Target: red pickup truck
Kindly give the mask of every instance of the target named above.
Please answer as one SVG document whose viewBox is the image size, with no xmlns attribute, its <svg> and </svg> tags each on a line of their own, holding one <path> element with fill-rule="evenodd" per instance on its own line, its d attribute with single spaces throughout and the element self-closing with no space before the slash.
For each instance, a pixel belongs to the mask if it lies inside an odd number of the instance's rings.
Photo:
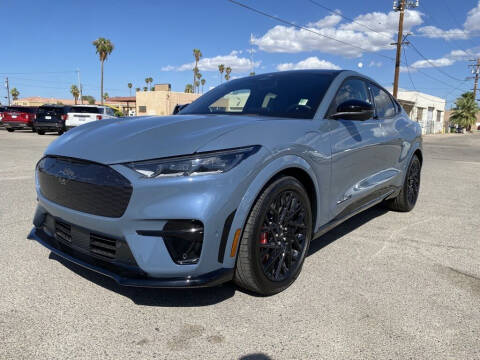
<svg viewBox="0 0 480 360">
<path fill-rule="evenodd" d="M 33 131 L 35 131 L 33 124 L 36 115 L 37 107 L 11 106 L 7 108 L 7 111 L 3 113 L 3 118 L 2 120 L 8 132 L 12 132 L 21 129 L 30 129 Z"/>
</svg>

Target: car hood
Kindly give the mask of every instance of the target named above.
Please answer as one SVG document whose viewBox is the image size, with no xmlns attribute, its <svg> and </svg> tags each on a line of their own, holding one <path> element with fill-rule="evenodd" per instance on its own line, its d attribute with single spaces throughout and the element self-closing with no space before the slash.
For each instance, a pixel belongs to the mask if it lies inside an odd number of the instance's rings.
<svg viewBox="0 0 480 360">
<path fill-rule="evenodd" d="M 55 141 L 47 148 L 46 155 L 55 155 L 83 159 L 106 164 L 111 164 L 174 156 L 194 153 L 204 145 L 229 132 L 261 119 L 255 117 L 243 116 L 201 115 L 176 115 L 161 117 L 137 117 L 95 121 L 70 130 Z"/>
</svg>

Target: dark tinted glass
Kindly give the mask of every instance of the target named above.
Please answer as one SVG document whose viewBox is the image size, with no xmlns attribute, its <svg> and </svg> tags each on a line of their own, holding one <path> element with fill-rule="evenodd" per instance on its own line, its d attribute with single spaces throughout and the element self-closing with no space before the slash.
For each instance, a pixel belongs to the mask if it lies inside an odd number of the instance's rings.
<svg viewBox="0 0 480 360">
<path fill-rule="evenodd" d="M 8 111 L 18 112 L 31 113 L 35 113 L 37 109 L 37 108 L 26 107 L 16 106 L 10 106 L 12 107 L 8 107 Z"/>
<path fill-rule="evenodd" d="M 392 117 L 397 113 L 396 108 L 393 103 L 390 96 L 383 90 L 374 85 L 371 85 L 373 95 L 377 113 L 377 115 L 380 119 L 383 118 L 388 118 Z"/>
<path fill-rule="evenodd" d="M 362 79 L 353 78 L 345 81 L 342 85 L 338 91 L 334 101 L 331 107 L 331 112 L 336 112 L 339 105 L 346 101 L 351 100 L 358 100 L 366 102 L 371 104 L 371 100 L 369 94 L 366 83 Z"/>
<path fill-rule="evenodd" d="M 313 118 L 316 111 L 324 95 L 332 81 L 338 73 L 334 72 L 317 73 L 313 72 L 281 72 L 279 73 L 261 75 L 229 81 L 213 89 L 179 112 L 180 115 L 189 114 L 220 114 L 243 115 L 255 115 L 292 118 Z"/>
<path fill-rule="evenodd" d="M 65 108 L 61 107 L 49 107 L 43 106 L 38 108 L 37 113 L 39 115 L 60 115 L 65 113 Z"/>
<path fill-rule="evenodd" d="M 70 109 L 70 112 L 75 113 L 93 113 L 97 114 L 100 113 L 99 108 L 95 107 L 89 107 L 75 106 Z"/>
</svg>

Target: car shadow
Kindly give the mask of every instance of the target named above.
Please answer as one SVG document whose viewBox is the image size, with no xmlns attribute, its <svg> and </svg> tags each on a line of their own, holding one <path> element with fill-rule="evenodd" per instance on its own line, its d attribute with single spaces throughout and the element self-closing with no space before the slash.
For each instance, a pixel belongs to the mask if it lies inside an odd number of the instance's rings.
<svg viewBox="0 0 480 360">
<path fill-rule="evenodd" d="M 234 296 L 235 292 L 238 291 L 254 296 L 261 296 L 252 292 L 238 288 L 231 282 L 230 282 L 211 288 L 172 289 L 152 288 L 142 288 L 122 286 L 117 284 L 113 279 L 84 268 L 61 257 L 51 252 L 48 258 L 59 262 L 73 272 L 91 282 L 106 289 L 131 299 L 135 304 L 140 305 L 163 307 L 193 307 L 208 306 L 216 304 L 226 300 Z M 389 212 L 386 209 L 378 205 L 355 216 L 321 236 L 312 241 L 307 256 L 311 256 L 325 247 L 375 218 Z M 262 359 L 262 354 L 253 354 L 254 358 Z"/>
<path fill-rule="evenodd" d="M 311 242 L 309 250 L 307 256 L 311 256 L 325 247 L 344 236 L 360 227 L 375 218 L 383 215 L 387 213 L 389 209 L 387 209 L 381 205 L 377 205 L 354 216 L 343 223 L 334 228 L 328 232 L 316 238 Z"/>
</svg>

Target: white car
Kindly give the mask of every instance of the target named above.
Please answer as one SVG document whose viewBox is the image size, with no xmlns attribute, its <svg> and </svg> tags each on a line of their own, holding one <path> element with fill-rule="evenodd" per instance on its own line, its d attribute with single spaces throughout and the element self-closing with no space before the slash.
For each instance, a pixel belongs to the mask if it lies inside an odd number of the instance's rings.
<svg viewBox="0 0 480 360">
<path fill-rule="evenodd" d="M 114 110 L 108 106 L 86 105 L 76 105 L 71 107 L 71 108 L 67 115 L 67 119 L 65 125 L 67 130 L 77 126 L 98 120 L 115 118 Z"/>
</svg>

